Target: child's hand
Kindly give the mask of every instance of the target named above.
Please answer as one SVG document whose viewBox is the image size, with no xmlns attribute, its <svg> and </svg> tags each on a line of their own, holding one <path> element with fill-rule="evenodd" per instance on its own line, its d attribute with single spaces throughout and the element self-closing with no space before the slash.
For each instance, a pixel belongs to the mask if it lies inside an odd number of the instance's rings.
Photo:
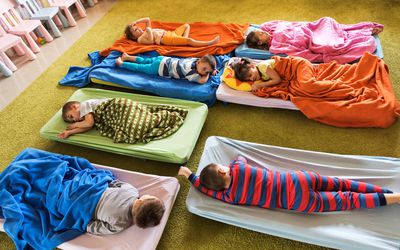
<svg viewBox="0 0 400 250">
<path fill-rule="evenodd" d="M 219 72 L 216 68 L 211 74 L 214 76 L 216 76 Z"/>
<path fill-rule="evenodd" d="M 252 93 L 253 92 L 255 92 L 261 87 L 259 83 L 253 83 L 251 86 Z"/>
<path fill-rule="evenodd" d="M 65 139 L 69 137 L 69 135 L 68 131 L 64 130 L 66 131 L 61 132 L 63 133 L 58 134 L 58 138 L 63 139 Z"/>
<path fill-rule="evenodd" d="M 192 172 L 190 169 L 184 166 L 181 166 L 178 172 L 178 175 L 182 176 L 186 176 L 184 177 L 188 178 Z"/>
</svg>

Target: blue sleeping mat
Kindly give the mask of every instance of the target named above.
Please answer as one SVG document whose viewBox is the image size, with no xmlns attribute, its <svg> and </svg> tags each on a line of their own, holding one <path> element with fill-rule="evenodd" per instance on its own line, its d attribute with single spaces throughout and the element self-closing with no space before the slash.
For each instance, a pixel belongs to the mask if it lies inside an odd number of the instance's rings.
<svg viewBox="0 0 400 250">
<path fill-rule="evenodd" d="M 288 55 L 284 54 L 274 54 L 268 51 L 269 50 L 264 50 L 249 48 L 244 42 L 242 45 L 238 46 L 235 50 L 235 56 L 240 57 L 246 57 L 256 59 L 270 59 L 271 57 L 276 55 L 285 57 Z M 374 37 L 377 47 L 376 51 L 373 53 L 380 58 L 383 58 L 383 52 L 381 44 L 378 36 L 376 34 Z M 246 35 L 253 30 L 261 28 L 260 27 L 260 25 L 251 24 L 245 34 Z"/>
<path fill-rule="evenodd" d="M 400 205 L 385 206 L 374 209 L 363 209 L 335 212 L 306 214 L 276 209 L 265 209 L 257 207 L 233 205 L 214 199 L 201 193 L 191 186 L 186 202 L 189 211 L 203 217 L 244 228 L 289 239 L 340 249 L 400 249 Z M 299 170 L 316 171 L 323 175 L 348 178 L 366 182 L 388 188 L 395 192 L 400 192 L 400 159 L 396 158 L 369 156 L 344 155 L 301 150 L 246 142 L 222 137 L 208 137 L 197 170 L 197 176 L 205 166 L 213 162 L 227 166 L 238 154 L 246 157 L 251 165 L 259 167 L 266 167 L 272 170 L 283 171 Z"/>
<path fill-rule="evenodd" d="M 193 83 L 186 80 L 179 80 L 133 72 L 125 69 L 121 68 L 115 66 L 115 59 L 122 54 L 117 51 L 113 51 L 105 58 L 100 56 L 98 52 L 93 52 L 88 55 L 93 65 L 87 68 L 75 67 L 71 67 L 68 73 L 60 82 L 61 85 L 66 85 L 71 86 L 82 87 L 86 85 L 91 81 L 95 83 L 128 88 L 151 93 L 164 97 L 174 98 L 201 102 L 211 106 L 216 102 L 216 91 L 220 83 L 220 77 L 224 64 L 230 57 L 226 55 L 215 56 L 217 63 L 217 67 L 221 72 L 216 76 L 211 76 L 208 82 L 204 84 Z M 158 54 L 154 52 L 140 54 L 143 56 L 157 56 Z"/>
</svg>

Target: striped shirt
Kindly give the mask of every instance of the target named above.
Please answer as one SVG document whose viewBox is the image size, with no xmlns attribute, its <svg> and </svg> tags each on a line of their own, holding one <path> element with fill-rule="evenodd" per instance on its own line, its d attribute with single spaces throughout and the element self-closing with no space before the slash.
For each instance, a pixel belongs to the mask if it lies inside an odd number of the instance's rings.
<svg viewBox="0 0 400 250">
<path fill-rule="evenodd" d="M 193 82 L 198 82 L 201 77 L 197 72 L 196 69 L 196 63 L 198 59 L 196 58 L 178 58 L 164 57 L 161 62 L 159 68 L 159 75 L 162 76 L 167 77 L 171 77 L 177 79 L 186 79 Z"/>
</svg>

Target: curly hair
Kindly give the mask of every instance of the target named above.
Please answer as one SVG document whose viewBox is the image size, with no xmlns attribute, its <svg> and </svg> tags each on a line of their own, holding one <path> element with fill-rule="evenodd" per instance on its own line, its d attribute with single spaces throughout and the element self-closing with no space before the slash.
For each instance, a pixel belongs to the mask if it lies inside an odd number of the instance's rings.
<svg viewBox="0 0 400 250">
<path fill-rule="evenodd" d="M 130 28 L 131 26 L 131 24 L 128 24 L 125 28 L 125 29 L 124 33 L 126 38 L 133 41 L 137 41 L 137 38 L 133 36 L 133 35 Z"/>
</svg>

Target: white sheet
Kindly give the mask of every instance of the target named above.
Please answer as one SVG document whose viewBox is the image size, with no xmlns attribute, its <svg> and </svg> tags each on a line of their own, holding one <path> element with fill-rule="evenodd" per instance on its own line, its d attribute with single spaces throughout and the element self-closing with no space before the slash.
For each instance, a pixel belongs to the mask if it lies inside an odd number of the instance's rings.
<svg viewBox="0 0 400 250">
<path fill-rule="evenodd" d="M 251 92 L 247 92 L 235 90 L 229 87 L 222 81 L 216 92 L 217 99 L 224 102 L 235 103 L 240 104 L 260 107 L 277 108 L 289 109 L 294 110 L 299 110 L 292 102 L 276 98 L 263 98 L 255 96 Z"/>
<path fill-rule="evenodd" d="M 87 233 L 72 240 L 59 245 L 58 248 L 69 250 L 98 250 L 102 249 L 107 250 L 128 250 L 141 249 L 145 250 L 150 249 L 156 249 L 158 243 L 162 235 L 172 208 L 179 190 L 180 186 L 176 178 L 172 177 L 158 176 L 123 170 L 110 167 L 92 164 L 97 168 L 110 170 L 120 180 L 128 182 L 138 188 L 140 194 L 148 194 L 155 195 L 164 201 L 165 207 L 165 213 L 159 225 L 155 227 L 144 229 L 142 229 L 136 226 L 132 226 L 120 233 L 113 235 L 107 235 L 103 236 L 93 235 Z M 4 220 L 0 219 L 0 230 L 4 231 L 3 226 Z"/>
<path fill-rule="evenodd" d="M 367 210 L 363 209 L 344 212 L 336 212 L 316 214 L 304 214 L 282 210 L 272 210 L 255 207 L 237 206 L 225 203 L 207 196 L 191 187 L 186 202 L 188 210 L 193 213 L 210 219 L 260 232 L 291 239 L 334 248 L 353 249 L 400 249 L 400 205 L 394 205 Z M 245 156 L 251 165 L 262 166 L 281 171 L 296 170 L 310 170 L 318 172 L 323 175 L 343 177 L 364 181 L 389 188 L 396 192 L 400 192 L 400 159 L 394 158 L 343 155 L 325 153 L 278 147 L 239 141 L 221 137 L 208 137 L 198 168 L 197 175 L 208 163 L 215 162 L 228 165 L 238 154 Z"/>
</svg>

